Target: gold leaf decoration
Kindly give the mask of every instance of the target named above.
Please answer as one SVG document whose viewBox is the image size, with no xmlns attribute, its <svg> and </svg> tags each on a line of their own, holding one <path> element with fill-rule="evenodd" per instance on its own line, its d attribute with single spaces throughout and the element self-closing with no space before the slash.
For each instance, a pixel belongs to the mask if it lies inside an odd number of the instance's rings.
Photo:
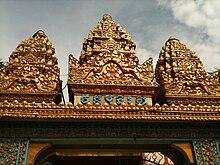
<svg viewBox="0 0 220 165">
<path fill-rule="evenodd" d="M 103 19 L 98 24 L 89 34 L 87 40 L 86 38 L 83 44 L 83 49 L 79 61 L 71 56 L 69 61 L 70 65 L 70 76 L 68 84 L 100 84 L 105 85 L 109 84 L 114 85 L 147 85 L 156 86 L 156 84 L 153 80 L 153 73 L 152 58 L 146 61 L 143 65 L 139 65 L 139 60 L 136 52 L 135 51 L 136 46 L 131 37 L 120 25 L 115 23 L 110 15 L 104 15 Z"/>
<path fill-rule="evenodd" d="M 45 93 L 60 93 L 60 81 L 59 77 L 60 75 L 60 71 L 58 65 L 54 47 L 45 34 L 42 30 L 39 30 L 31 37 L 27 40 L 22 41 L 12 53 L 9 58 L 9 62 L 7 63 L 5 67 L 0 74 L 0 92 L 3 93 L 22 93 L 22 94 L 26 93 L 30 94 Z"/>
<path fill-rule="evenodd" d="M 198 97 L 213 97 L 220 96 L 220 83 L 215 72 L 210 79 L 204 68 L 202 63 L 196 53 L 189 49 L 186 45 L 182 43 L 177 39 L 170 37 L 163 47 L 160 53 L 158 61 L 156 67 L 156 78 L 157 82 L 159 82 L 167 97 L 174 97 L 175 95 L 182 96 L 193 97 L 191 96 Z"/>
</svg>

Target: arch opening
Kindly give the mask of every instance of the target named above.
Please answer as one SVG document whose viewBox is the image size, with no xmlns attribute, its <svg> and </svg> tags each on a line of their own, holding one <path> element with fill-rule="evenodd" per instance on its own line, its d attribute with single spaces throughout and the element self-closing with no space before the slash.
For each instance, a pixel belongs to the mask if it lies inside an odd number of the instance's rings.
<svg viewBox="0 0 220 165">
<path fill-rule="evenodd" d="M 170 145 L 164 144 L 120 144 L 88 144 L 62 145 L 64 144 L 58 145 L 56 144 L 47 149 L 40 153 L 33 164 L 34 165 L 64 165 L 62 164 L 69 165 L 76 164 L 85 165 L 89 163 L 91 165 L 99 165 L 103 164 L 108 165 L 190 165 L 187 160 L 181 152 L 174 148 Z"/>
</svg>

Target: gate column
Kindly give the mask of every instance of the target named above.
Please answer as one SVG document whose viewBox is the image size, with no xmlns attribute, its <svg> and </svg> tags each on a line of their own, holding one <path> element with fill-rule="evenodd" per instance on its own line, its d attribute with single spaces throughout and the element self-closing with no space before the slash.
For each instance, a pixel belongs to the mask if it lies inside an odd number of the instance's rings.
<svg viewBox="0 0 220 165">
<path fill-rule="evenodd" d="M 197 161 L 197 164 L 202 165 L 219 165 L 220 163 L 220 157 L 219 146 L 219 142 L 213 139 L 208 139 L 204 140 L 194 140 L 194 148 Z"/>
</svg>

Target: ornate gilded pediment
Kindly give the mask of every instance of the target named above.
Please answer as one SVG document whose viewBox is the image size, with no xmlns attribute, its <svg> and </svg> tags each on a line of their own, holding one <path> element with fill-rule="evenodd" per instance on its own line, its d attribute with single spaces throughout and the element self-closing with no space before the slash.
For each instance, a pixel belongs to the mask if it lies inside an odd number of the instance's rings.
<svg viewBox="0 0 220 165">
<path fill-rule="evenodd" d="M 1 95 L 0 100 L 10 100 L 9 94 L 16 96 L 14 97 L 19 97 L 18 93 L 23 95 L 26 94 L 30 95 L 32 94 L 36 95 L 38 94 L 42 95 L 43 100 L 44 101 L 54 101 L 58 99 L 55 97 L 60 97 L 61 92 L 60 87 L 61 89 L 61 83 L 59 78 L 60 72 L 58 65 L 54 47 L 45 34 L 42 30 L 39 30 L 31 37 L 27 40 L 22 41 L 12 53 L 9 58 L 9 62 L 7 62 L 5 68 L 1 70 L 0 77 L 0 89 Z M 34 96 L 26 98 L 31 101 L 35 100 Z M 21 98 L 25 101 L 25 96 Z M 53 94 L 54 96 L 49 97 Z"/>
<path fill-rule="evenodd" d="M 139 65 L 139 62 L 137 54 L 135 51 L 136 46 L 128 33 L 120 25 L 115 23 L 109 15 L 104 15 L 102 21 L 98 23 L 98 26 L 94 28 L 94 30 L 89 32 L 88 38 L 84 41 L 83 45 L 83 49 L 79 61 L 72 56 L 71 55 L 69 60 L 70 66 L 70 77 L 68 82 L 69 84 L 76 83 L 96 84 L 129 85 L 147 85 L 154 86 L 155 84 L 153 81 L 153 71 L 152 58 L 146 61 L 143 65 Z"/>
<path fill-rule="evenodd" d="M 84 40 L 83 49 L 80 56 L 79 61 L 70 54 L 69 61 L 70 66 L 69 73 L 69 78 L 68 83 L 70 96 L 70 100 L 73 102 L 72 98 L 74 94 L 89 94 L 87 93 L 94 94 L 114 94 L 149 95 L 151 98 L 154 93 L 155 88 L 157 87 L 157 83 L 153 79 L 153 69 L 152 58 L 148 59 L 146 62 L 139 66 L 139 60 L 136 52 L 135 51 L 136 46 L 131 37 L 120 25 L 115 23 L 109 15 L 104 15 L 103 18 L 94 29 L 95 30 L 89 32 L 88 38 Z"/>
<path fill-rule="evenodd" d="M 175 96 L 180 97 L 197 98 L 220 97 L 220 85 L 217 73 L 213 73 L 210 77 L 206 72 L 201 61 L 195 52 L 190 49 L 184 44 L 177 39 L 170 37 L 162 48 L 159 57 L 156 68 L 156 78 L 157 82 L 159 82 L 167 97 L 173 97 Z M 202 101 L 199 102 L 202 103 Z"/>
<path fill-rule="evenodd" d="M 71 73 L 70 71 L 70 76 L 71 80 L 68 82 L 80 84 L 83 83 L 88 84 L 117 85 L 151 85 L 153 84 L 152 79 L 152 58 L 146 61 L 143 65 L 138 67 L 134 69 L 132 69 L 128 67 L 123 67 L 118 63 L 114 60 L 110 60 L 105 63 L 103 63 L 103 65 L 99 67 L 95 67 L 83 65 L 81 66 L 77 60 L 72 56 L 70 56 L 70 63 L 72 66 L 70 67 Z"/>
</svg>

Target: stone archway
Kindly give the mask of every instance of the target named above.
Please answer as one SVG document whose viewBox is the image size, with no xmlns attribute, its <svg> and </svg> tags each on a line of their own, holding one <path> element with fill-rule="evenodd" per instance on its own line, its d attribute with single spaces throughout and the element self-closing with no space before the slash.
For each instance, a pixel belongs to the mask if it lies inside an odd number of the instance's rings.
<svg viewBox="0 0 220 165">
<path fill-rule="evenodd" d="M 177 149 L 173 147 L 170 142 L 157 142 L 150 141 L 146 142 L 144 141 L 140 142 L 122 141 L 120 143 L 111 141 L 112 142 L 106 142 L 102 141 L 92 142 L 88 143 L 88 142 L 81 141 L 77 142 L 66 144 L 57 143 L 46 149 L 40 152 L 32 164 L 33 165 L 44 165 L 50 163 L 53 165 L 62 165 L 64 161 L 66 165 L 71 165 L 71 162 L 78 162 L 78 164 L 86 165 L 88 161 L 92 165 L 99 165 L 103 164 L 104 161 L 106 165 L 121 165 L 126 164 L 124 165 L 129 165 L 130 162 L 134 162 L 131 165 L 139 165 L 143 163 L 142 156 L 142 152 L 160 152 L 168 157 L 173 161 L 175 165 L 191 165 L 195 163 L 189 161 L 189 159 L 181 152 Z"/>
<path fill-rule="evenodd" d="M 141 157 L 139 156 L 68 156 L 63 156 L 53 155 L 49 157 L 44 161 L 43 165 L 46 163 L 50 163 L 53 165 L 70 165 L 74 164 L 87 165 L 88 163 L 88 161 L 90 165 L 104 165 L 102 164 L 109 165 L 140 165 L 141 161 Z"/>
</svg>

